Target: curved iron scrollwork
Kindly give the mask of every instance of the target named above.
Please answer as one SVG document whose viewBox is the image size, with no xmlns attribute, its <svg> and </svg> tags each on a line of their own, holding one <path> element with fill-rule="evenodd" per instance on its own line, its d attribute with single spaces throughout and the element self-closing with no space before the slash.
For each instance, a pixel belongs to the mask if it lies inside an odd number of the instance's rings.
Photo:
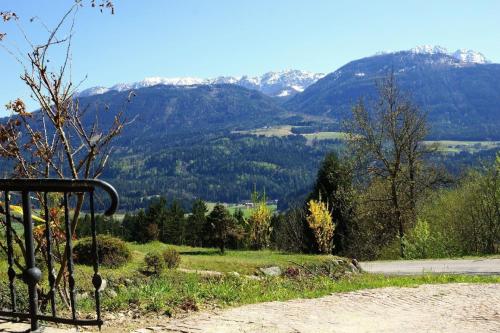
<svg viewBox="0 0 500 333">
<path fill-rule="evenodd" d="M 94 325 L 100 327 L 103 323 L 101 318 L 100 295 L 103 280 L 99 273 L 99 259 L 98 255 L 94 200 L 95 189 L 102 189 L 109 195 L 110 203 L 104 214 L 110 216 L 114 214 L 118 206 L 119 198 L 115 189 L 109 183 L 99 180 L 30 179 L 0 179 L 0 192 L 4 192 L 4 204 L 0 208 L 0 213 L 6 217 L 4 221 L 7 245 L 3 248 L 7 253 L 11 311 L 0 311 L 0 316 L 21 319 L 29 319 L 31 323 L 31 331 L 38 330 L 40 320 L 49 322 L 78 325 Z M 69 208 L 68 197 L 70 193 L 84 194 L 88 193 L 90 218 L 91 222 L 93 275 L 92 280 L 94 291 L 96 319 L 81 319 L 77 318 L 73 255 L 72 232 L 73 228 Z M 57 315 L 55 292 L 56 284 L 52 251 L 52 235 L 49 218 L 48 193 L 63 193 L 65 240 L 65 253 L 66 269 L 68 273 L 67 281 L 69 286 L 69 293 L 71 313 L 71 318 L 64 318 Z M 37 288 L 43 272 L 36 266 L 34 238 L 33 233 L 32 206 L 30 193 L 40 193 L 43 197 L 43 206 L 39 210 L 44 213 L 47 267 L 47 271 L 49 285 L 50 315 L 40 313 Z M 24 229 L 25 267 L 22 267 L 22 280 L 28 285 L 29 303 L 29 312 L 19 311 L 17 301 L 15 283 L 16 276 L 13 243 L 13 235 L 12 216 L 10 196 L 14 192 L 21 192 L 22 204 L 22 222 Z"/>
</svg>

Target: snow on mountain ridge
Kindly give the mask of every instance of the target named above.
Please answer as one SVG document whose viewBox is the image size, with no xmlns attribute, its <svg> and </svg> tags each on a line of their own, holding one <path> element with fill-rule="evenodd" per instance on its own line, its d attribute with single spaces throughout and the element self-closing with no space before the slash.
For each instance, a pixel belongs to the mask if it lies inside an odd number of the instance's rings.
<svg viewBox="0 0 500 333">
<path fill-rule="evenodd" d="M 326 75 L 322 73 L 316 73 L 299 70 L 289 69 L 275 72 L 268 72 L 260 76 L 222 76 L 206 79 L 194 77 L 148 77 L 141 81 L 130 83 L 119 83 L 109 88 L 103 87 L 93 87 L 82 91 L 77 95 L 82 97 L 101 94 L 111 91 L 123 91 L 148 87 L 161 84 L 179 86 L 202 85 L 225 84 L 233 84 L 256 90 L 273 97 L 279 97 L 290 96 L 302 91 Z M 484 64 L 491 63 L 482 53 L 467 49 L 461 49 L 454 52 L 449 52 L 446 48 L 439 46 L 423 45 L 412 48 L 411 50 L 393 52 L 385 51 L 376 53 L 375 56 L 388 54 L 407 53 L 415 54 L 444 55 L 444 57 L 435 57 L 427 60 L 428 63 L 437 64 L 446 64 L 460 67 L 472 64 Z M 355 75 L 361 77 L 364 73 L 359 73 Z"/>
<path fill-rule="evenodd" d="M 454 52 L 450 52 L 445 48 L 440 46 L 423 45 L 412 48 L 408 51 L 415 54 L 444 54 L 450 56 L 454 58 L 462 63 L 471 64 L 480 64 L 491 63 L 482 53 L 469 49 L 459 49 Z"/>
<path fill-rule="evenodd" d="M 453 52 L 448 51 L 448 49 L 438 45 L 421 45 L 405 51 L 380 51 L 375 53 L 374 56 L 378 56 L 383 55 L 400 53 L 405 52 L 415 54 L 420 54 L 437 55 L 442 54 L 451 57 L 456 60 L 463 64 L 483 64 L 492 63 L 482 53 L 469 49 L 460 49 Z"/>
<path fill-rule="evenodd" d="M 420 54 L 448 54 L 448 50 L 445 48 L 440 46 L 424 45 L 420 45 L 422 46 L 417 46 L 409 50 L 411 53 Z"/>
<path fill-rule="evenodd" d="M 130 83 L 119 83 L 109 88 L 101 87 L 95 87 L 84 90 L 77 95 L 81 97 L 102 94 L 111 91 L 123 91 L 148 87 L 158 85 L 169 85 L 180 86 L 201 85 L 224 84 L 234 84 L 242 86 L 246 88 L 258 90 L 265 94 L 272 96 L 289 96 L 302 91 L 310 85 L 325 76 L 325 74 L 319 73 L 315 73 L 299 70 L 284 70 L 276 72 L 269 72 L 262 75 L 253 77 L 247 76 L 236 77 L 232 76 L 222 76 L 210 79 L 205 79 L 193 77 L 176 77 L 172 78 L 164 77 L 148 77 L 141 81 Z"/>
<path fill-rule="evenodd" d="M 471 50 L 463 49 L 461 49 L 456 51 L 451 55 L 456 59 L 462 61 L 460 62 L 471 63 L 479 63 L 477 64 L 491 63 L 482 53 Z"/>
</svg>

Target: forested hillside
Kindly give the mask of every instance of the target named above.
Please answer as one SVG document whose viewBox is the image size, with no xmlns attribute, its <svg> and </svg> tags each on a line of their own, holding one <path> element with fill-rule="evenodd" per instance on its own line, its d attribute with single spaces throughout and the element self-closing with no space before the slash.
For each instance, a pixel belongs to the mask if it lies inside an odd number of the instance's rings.
<svg viewBox="0 0 500 333">
<path fill-rule="evenodd" d="M 129 123 L 121 136 L 121 144 L 126 146 L 130 143 L 143 144 L 151 140 L 157 142 L 167 136 L 183 136 L 188 134 L 195 135 L 202 133 L 251 128 L 262 126 L 268 126 L 285 121 L 288 113 L 274 101 L 274 99 L 259 92 L 234 85 L 192 86 L 179 87 L 175 86 L 157 85 L 157 86 L 145 88 L 134 91 L 117 92 L 113 91 L 100 95 L 80 98 L 79 102 L 82 108 L 86 108 L 85 120 L 89 123 L 97 116 L 102 126 L 110 125 L 118 112 L 123 111 Z"/>
<path fill-rule="evenodd" d="M 269 198 L 277 199 L 293 192 L 306 189 L 310 187 L 319 163 L 327 151 L 338 148 L 340 143 L 333 141 L 320 142 L 309 146 L 306 139 L 301 136 L 279 137 L 261 137 L 224 133 L 217 133 L 204 136 L 199 136 L 195 139 L 187 138 L 183 140 L 178 139 L 172 144 L 165 144 L 164 148 L 156 145 L 117 150 L 114 158 L 103 177 L 116 185 L 122 196 L 122 204 L 130 208 L 135 208 L 144 206 L 140 199 L 159 194 L 189 202 L 198 197 L 208 200 L 226 202 L 237 202 L 249 199 L 254 186 L 265 192 Z"/>
</svg>

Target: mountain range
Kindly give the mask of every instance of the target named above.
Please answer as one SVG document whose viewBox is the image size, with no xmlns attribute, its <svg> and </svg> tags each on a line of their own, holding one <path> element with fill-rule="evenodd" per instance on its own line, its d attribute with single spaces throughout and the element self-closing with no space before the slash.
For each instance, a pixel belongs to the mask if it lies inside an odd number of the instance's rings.
<svg viewBox="0 0 500 333">
<path fill-rule="evenodd" d="M 111 91 L 124 91 L 149 87 L 159 85 L 187 86 L 194 85 L 235 84 L 250 89 L 257 90 L 267 95 L 274 97 L 287 97 L 303 91 L 327 74 L 321 73 L 316 73 L 300 70 L 289 69 L 287 70 L 272 72 L 268 72 L 260 76 L 220 76 L 215 78 L 207 79 L 195 77 L 149 77 L 137 82 L 127 83 L 118 83 L 108 88 L 100 86 L 92 87 L 81 91 L 78 95 L 81 97 L 85 97 L 102 94 Z M 482 53 L 467 49 L 460 49 L 450 53 L 445 47 L 424 45 L 418 46 L 408 51 L 409 53 L 418 54 L 443 54 L 448 55 L 457 60 L 459 64 L 485 64 L 490 62 Z M 389 54 L 394 52 L 380 52 L 375 55 Z"/>
<path fill-rule="evenodd" d="M 168 92 L 164 98 L 170 98 L 170 111 L 162 116 L 175 114 L 177 109 L 171 105 L 175 94 L 179 94 L 179 98 L 190 96 L 185 104 L 196 104 L 194 95 L 209 86 L 219 91 L 225 90 L 221 86 L 238 86 L 277 99 L 268 102 L 298 117 L 306 118 L 313 116 L 322 122 L 330 124 L 330 128 L 340 131 L 342 121 L 349 117 L 351 106 L 361 98 L 376 99 L 376 81 L 393 71 L 402 90 L 408 93 L 415 104 L 427 112 L 433 138 L 484 139 L 500 139 L 500 117 L 498 107 L 500 99 L 500 65 L 492 63 L 481 53 L 471 50 L 463 49 L 451 52 L 440 46 L 420 46 L 409 50 L 394 52 L 381 52 L 371 56 L 350 62 L 328 75 L 297 70 L 288 70 L 268 73 L 255 77 L 243 76 L 239 77 L 223 76 L 211 79 L 205 79 L 189 77 L 173 78 L 154 77 L 131 83 L 119 83 L 109 88 L 95 87 L 82 91 L 78 96 L 98 100 L 110 100 L 108 95 L 133 90 L 139 95 L 146 93 L 149 99 L 154 95 L 158 99 L 162 93 Z M 267 108 L 263 108 L 258 117 L 267 120 L 283 112 L 266 113 Z M 220 129 L 220 119 L 212 119 L 211 125 Z M 201 118 L 208 119 L 210 109 L 198 114 Z M 197 116 L 190 113 L 191 121 L 196 122 Z M 141 100 L 141 107 L 147 107 L 148 102 Z M 149 92 L 147 88 L 156 88 L 155 93 Z M 230 122 L 228 118 L 223 121 L 226 125 Z M 171 89 L 161 89 L 157 87 L 171 87 Z"/>
<path fill-rule="evenodd" d="M 248 199 L 253 188 L 264 189 L 269 198 L 281 199 L 306 193 L 313 180 L 320 161 L 327 151 L 343 149 L 340 140 L 308 140 L 304 133 L 342 130 L 342 122 L 350 117 L 350 108 L 362 97 L 369 103 L 376 101 L 376 81 L 393 72 L 400 87 L 421 108 L 427 113 L 430 127 L 429 139 L 466 140 L 500 140 L 500 65 L 488 61 L 481 53 L 469 50 L 450 52 L 441 47 L 422 46 L 407 51 L 385 52 L 353 61 L 326 75 L 294 70 L 267 73 L 257 77 L 221 77 L 213 79 L 183 78 L 151 78 L 139 82 L 116 85 L 110 88 L 95 87 L 81 92 L 79 96 L 81 106 L 89 105 L 84 122 L 94 120 L 97 112 L 100 125 L 105 127 L 113 123 L 115 111 L 124 110 L 125 117 L 132 121 L 115 143 L 114 155 L 103 177 L 116 186 L 122 196 L 122 208 L 135 208 L 144 206 L 142 200 L 161 194 L 188 202 L 198 196 L 206 200 L 232 202 Z M 256 129 L 285 128 L 271 135 L 255 135 Z M 131 95 L 130 89 L 135 96 L 130 103 L 125 103 Z"/>
<path fill-rule="evenodd" d="M 257 90 L 267 95 L 274 97 L 287 97 L 303 91 L 309 86 L 326 75 L 321 73 L 315 73 L 299 70 L 284 70 L 276 72 L 268 72 L 260 76 L 221 76 L 210 79 L 205 79 L 193 77 L 180 77 L 176 78 L 160 77 L 150 77 L 138 82 L 116 84 L 109 88 L 103 87 L 94 87 L 83 90 L 79 94 L 80 97 L 85 97 L 102 94 L 111 91 L 122 91 L 133 90 L 159 85 L 179 86 L 202 85 L 232 84 L 244 87 L 248 89 Z"/>
</svg>

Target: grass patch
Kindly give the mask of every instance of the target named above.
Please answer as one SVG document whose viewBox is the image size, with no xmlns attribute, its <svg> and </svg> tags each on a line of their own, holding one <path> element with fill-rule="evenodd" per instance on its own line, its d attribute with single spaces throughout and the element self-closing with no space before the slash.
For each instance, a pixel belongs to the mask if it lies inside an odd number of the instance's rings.
<svg viewBox="0 0 500 333">
<path fill-rule="evenodd" d="M 299 134 L 295 134 L 291 131 L 294 126 L 286 125 L 282 125 L 280 126 L 273 126 L 250 130 L 242 131 L 234 131 L 231 133 L 239 134 L 272 137 L 283 137 L 293 135 L 301 135 L 307 139 L 307 144 L 312 145 L 313 141 L 330 140 L 347 140 L 347 132 L 329 131 L 309 133 Z M 459 153 L 463 151 L 471 153 L 475 153 L 484 150 L 500 148 L 500 141 L 471 141 L 449 140 L 438 140 L 434 141 L 423 141 L 424 144 L 429 145 L 437 145 L 437 150 L 442 153 L 447 154 L 452 154 Z"/>
<path fill-rule="evenodd" d="M 232 133 L 238 134 L 249 135 L 261 136 L 270 137 L 282 137 L 292 135 L 294 135 L 291 130 L 292 130 L 292 126 L 288 125 L 283 125 L 281 126 L 273 126 L 256 129 L 243 131 L 233 131 Z"/>
<path fill-rule="evenodd" d="M 299 298 L 316 298 L 334 293 L 386 287 L 414 287 L 425 284 L 462 283 L 500 283 L 500 277 L 478 276 L 438 275 L 412 276 L 399 277 L 367 274 L 363 274 L 344 278 L 336 281 L 326 277 L 306 277 L 294 279 L 283 277 L 268 278 L 261 280 L 254 280 L 230 275 L 214 277 L 203 277 L 197 274 L 168 271 L 159 277 L 144 279 L 139 283 L 129 286 L 120 285 L 116 288 L 118 296 L 102 298 L 105 311 L 127 310 L 131 304 L 142 312 L 154 312 L 170 314 L 174 313 L 183 307 L 186 302 L 194 304 L 197 309 L 232 306 L 270 301 L 282 301 Z"/>
<path fill-rule="evenodd" d="M 199 270 L 206 270 L 222 272 L 235 272 L 246 275 L 253 275 L 260 267 L 277 266 L 284 268 L 294 265 L 292 263 L 307 264 L 317 264 L 332 258 L 332 256 L 324 255 L 291 254 L 268 250 L 258 251 L 243 251 L 227 250 L 225 255 L 220 255 L 218 249 L 202 248 L 198 248 L 186 246 L 174 246 L 168 245 L 158 242 L 153 242 L 146 244 L 130 244 L 133 254 L 133 262 L 120 269 L 128 270 L 141 263 L 145 253 L 157 250 L 161 251 L 169 247 L 176 249 L 181 255 L 181 261 L 180 268 Z"/>
<path fill-rule="evenodd" d="M 237 272 L 241 274 L 250 275 L 262 267 L 277 266 L 284 268 L 293 265 L 293 262 L 303 264 L 315 264 L 328 260 L 332 256 L 295 254 L 288 254 L 272 251 L 227 251 L 224 256 L 219 255 L 215 250 L 211 250 L 210 255 L 186 252 L 178 249 L 182 254 L 181 268 L 186 268 L 202 270 L 212 270 L 222 272 Z"/>
<path fill-rule="evenodd" d="M 309 144 L 313 142 L 315 140 L 321 141 L 322 140 L 347 140 L 347 134 L 344 132 L 335 132 L 331 131 L 333 132 L 319 132 L 302 134 L 307 140 Z"/>
<path fill-rule="evenodd" d="M 424 141 L 423 143 L 427 145 L 436 145 L 439 152 L 452 154 L 459 153 L 463 151 L 471 153 L 475 153 L 484 150 L 492 149 L 496 148 L 500 148 L 500 141 L 465 141 L 443 140 L 438 141 Z"/>
<path fill-rule="evenodd" d="M 292 132 L 294 126 L 286 125 L 282 125 L 280 126 L 273 126 L 250 130 L 242 131 L 234 131 L 231 133 L 239 134 L 260 136 L 271 137 L 281 137 L 295 135 L 300 135 L 307 139 L 309 144 L 316 140 L 346 140 L 348 135 L 344 132 L 329 131 L 309 133 L 300 134 L 296 134 Z"/>
<path fill-rule="evenodd" d="M 234 214 L 237 209 L 241 209 L 245 218 L 249 218 L 252 212 L 253 208 L 240 204 L 234 204 L 224 203 L 230 214 Z M 212 211 L 213 209 L 216 204 L 215 202 L 206 202 L 208 212 Z M 277 205 L 275 204 L 268 204 L 267 207 L 271 210 L 271 214 L 277 210 Z"/>
</svg>

